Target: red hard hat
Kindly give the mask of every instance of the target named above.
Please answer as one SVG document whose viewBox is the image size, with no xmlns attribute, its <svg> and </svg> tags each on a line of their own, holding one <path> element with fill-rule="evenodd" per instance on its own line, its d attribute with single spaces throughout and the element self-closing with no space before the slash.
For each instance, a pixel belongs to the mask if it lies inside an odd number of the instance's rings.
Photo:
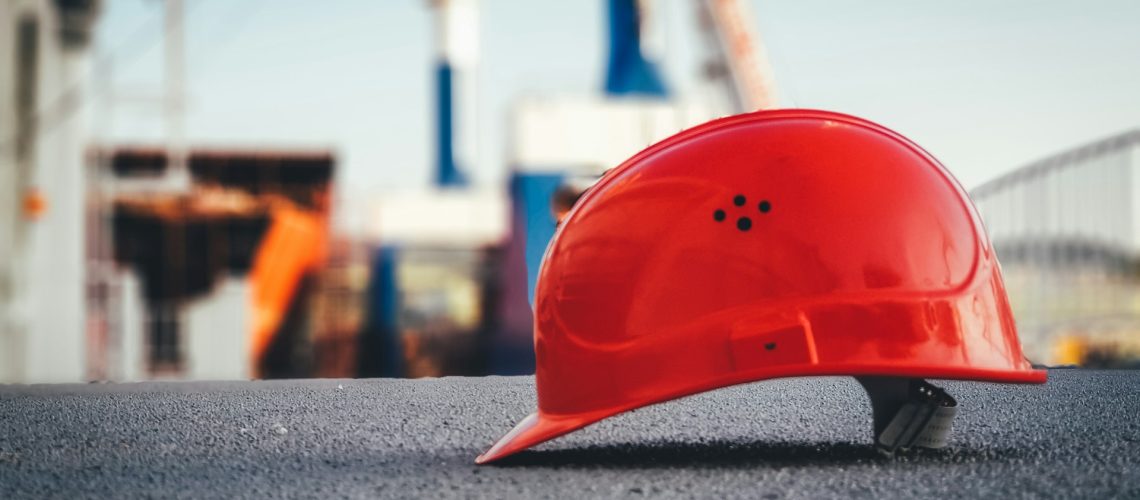
<svg viewBox="0 0 1140 500">
<path fill-rule="evenodd" d="M 876 433 L 883 431 L 874 381 L 930 378 L 1043 384 L 1047 372 L 1033 369 L 1023 356 L 996 258 L 978 215 L 964 190 L 933 157 L 899 134 L 862 119 L 824 111 L 778 109 L 720 119 L 683 132 L 651 146 L 608 173 L 578 201 L 553 238 L 544 257 L 535 294 L 535 338 L 538 408 L 476 460 L 479 464 L 496 460 L 624 411 L 733 384 L 788 376 L 847 375 L 861 377 L 875 405 Z M 932 386 L 910 384 L 912 393 L 933 401 L 932 408 L 953 406 L 953 400 Z"/>
</svg>

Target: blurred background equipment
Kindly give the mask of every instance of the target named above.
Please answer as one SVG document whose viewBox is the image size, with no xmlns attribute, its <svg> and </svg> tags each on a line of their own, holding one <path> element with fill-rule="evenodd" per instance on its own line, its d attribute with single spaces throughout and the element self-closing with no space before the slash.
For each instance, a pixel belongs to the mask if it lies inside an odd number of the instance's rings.
<svg viewBox="0 0 1140 500">
<path fill-rule="evenodd" d="M 344 1 L 322 4 L 211 0 L 10 0 L 0 2 L 0 382 L 229 378 L 477 375 L 531 373 L 534 367 L 531 303 L 539 262 L 560 220 L 605 172 L 654 142 L 715 117 L 790 104 L 848 111 L 911 131 L 968 184 L 990 177 L 1052 145 L 1137 126 L 1128 104 L 1140 75 L 1127 73 L 1140 42 L 1122 3 L 1107 13 L 1084 9 L 1091 26 L 1074 23 L 1069 4 L 1034 5 L 1022 30 L 1009 31 L 1001 12 L 1025 13 L 1028 4 L 967 1 L 931 7 L 881 5 L 824 9 L 801 2 L 726 0 L 601 0 L 540 4 L 519 0 Z M 1038 363 L 1133 367 L 1137 353 L 1134 200 L 1137 133 L 1131 132 L 1015 171 L 973 190 L 1001 258 L 1028 354 Z M 1068 50 L 1081 54 L 1082 65 L 1065 77 L 1098 79 L 1098 93 L 1077 93 L 1084 83 L 1052 77 L 1055 59 Z M 974 16 L 978 40 L 988 40 L 984 57 L 942 26 L 959 18 L 944 11 Z M 1009 109 L 1046 109 L 1023 100 L 1034 92 L 1068 119 L 1050 129 Z M 1005 127 L 1024 131 L 1013 136 L 977 125 L 990 109 Z M 1060 46 L 1049 45 L 1060 25 L 1077 33 Z M 991 95 L 953 80 L 958 72 Z M 913 12 L 905 24 L 891 16 Z"/>
<path fill-rule="evenodd" d="M 106 273 L 93 283 L 95 307 L 90 308 L 89 319 L 109 333 L 92 338 L 90 369 L 107 378 L 134 378 L 127 374 L 200 378 L 291 377 L 312 376 L 312 339 L 307 314 L 317 273 L 324 267 L 328 233 L 328 202 L 334 162 L 329 152 L 190 150 L 186 157 L 192 188 L 184 194 L 148 189 L 147 179 L 160 183 L 172 165 L 167 150 L 135 148 L 93 152 L 94 168 L 103 171 L 100 192 L 113 192 L 109 213 L 96 215 L 92 220 L 111 220 L 110 233 L 92 231 L 91 259 L 101 268 L 117 267 L 105 262 L 110 256 L 123 272 Z M 138 343 L 132 334 L 141 323 L 147 349 L 141 370 L 133 366 L 138 358 L 119 355 Z M 141 311 L 133 306 L 138 303 L 123 296 L 142 292 Z M 129 189 L 115 183 L 129 181 Z"/>
<path fill-rule="evenodd" d="M 435 14 L 436 44 L 438 51 L 436 73 L 436 137 L 437 151 L 435 184 L 440 187 L 465 187 L 469 182 L 461 167 L 472 163 L 477 156 L 477 142 L 478 116 L 477 69 L 479 54 L 479 33 L 478 0 L 429 0 Z"/>
<path fill-rule="evenodd" d="M 1039 363 L 1104 367 L 1138 366 L 1140 358 L 1140 131 L 1130 131 L 1034 162 L 975 188 L 971 194 L 982 214 L 1003 268 L 1006 284 L 1028 356 Z"/>
</svg>

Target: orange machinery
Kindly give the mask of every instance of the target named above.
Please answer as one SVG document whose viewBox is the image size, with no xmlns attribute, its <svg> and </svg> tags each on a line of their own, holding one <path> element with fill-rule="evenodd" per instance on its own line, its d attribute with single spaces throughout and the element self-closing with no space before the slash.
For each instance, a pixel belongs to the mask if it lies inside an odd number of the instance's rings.
<svg viewBox="0 0 1140 500">
<path fill-rule="evenodd" d="M 113 253 L 116 260 L 135 267 L 142 279 L 144 299 L 151 317 L 149 324 L 151 344 L 174 342 L 174 351 L 159 352 L 151 345 L 151 372 L 178 371 L 181 363 L 177 348 L 178 324 L 155 320 L 189 299 L 207 293 L 221 273 L 248 274 L 251 291 L 251 322 L 247 331 L 250 361 L 256 376 L 304 376 L 303 372 L 282 373 L 280 369 L 266 368 L 272 344 L 286 336 L 282 330 L 305 327 L 290 323 L 290 311 L 308 306 L 300 296 L 303 280 L 320 269 L 325 259 L 328 235 L 329 195 L 334 161 L 330 153 L 196 150 L 189 153 L 187 164 L 193 183 L 188 193 L 117 193 L 112 202 Z M 161 178 L 168 163 L 164 149 L 118 149 L 109 154 L 109 164 L 116 177 Z"/>
</svg>

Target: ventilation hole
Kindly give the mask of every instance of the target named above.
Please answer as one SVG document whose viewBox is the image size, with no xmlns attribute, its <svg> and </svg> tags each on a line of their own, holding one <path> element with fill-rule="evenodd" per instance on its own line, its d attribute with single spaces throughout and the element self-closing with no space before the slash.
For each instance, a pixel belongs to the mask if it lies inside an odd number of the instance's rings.
<svg viewBox="0 0 1140 500">
<path fill-rule="evenodd" d="M 764 200 L 759 203 L 758 209 L 763 213 L 768 213 L 771 209 L 771 205 L 769 201 L 765 200 Z"/>
<path fill-rule="evenodd" d="M 769 351 L 774 350 L 777 346 L 775 342 L 773 342 L 765 344 L 764 348 Z"/>
<path fill-rule="evenodd" d="M 725 220 L 726 216 L 726 214 L 724 210 L 718 209 L 714 212 L 714 220 L 718 222 Z"/>
<path fill-rule="evenodd" d="M 737 206 L 744 206 L 746 202 L 746 197 L 741 194 L 737 194 L 733 199 L 733 203 Z"/>
<path fill-rule="evenodd" d="M 742 217 L 737 220 L 737 226 L 739 230 L 744 231 L 748 231 L 752 226 L 752 222 L 750 218 L 746 217 Z"/>
</svg>

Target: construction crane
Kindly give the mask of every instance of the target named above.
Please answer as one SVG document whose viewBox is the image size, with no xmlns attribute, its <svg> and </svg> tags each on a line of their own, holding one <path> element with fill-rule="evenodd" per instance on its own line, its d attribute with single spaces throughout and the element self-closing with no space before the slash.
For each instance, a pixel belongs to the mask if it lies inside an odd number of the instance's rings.
<svg viewBox="0 0 1140 500">
<path fill-rule="evenodd" d="M 777 106 L 776 84 L 765 47 L 760 37 L 748 21 L 752 17 L 745 3 L 738 0 L 697 0 L 699 12 L 699 24 L 707 46 L 705 66 L 706 77 L 723 85 L 735 113 L 773 108 Z"/>
</svg>

